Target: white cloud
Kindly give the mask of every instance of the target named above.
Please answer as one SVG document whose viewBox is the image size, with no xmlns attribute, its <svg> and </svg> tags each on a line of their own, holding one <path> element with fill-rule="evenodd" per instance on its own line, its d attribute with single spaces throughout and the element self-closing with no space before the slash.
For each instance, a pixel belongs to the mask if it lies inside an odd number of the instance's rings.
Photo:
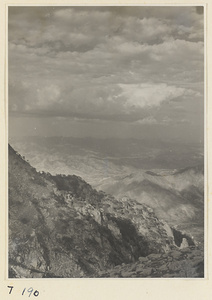
<svg viewBox="0 0 212 300">
<path fill-rule="evenodd" d="M 62 102 L 60 98 L 61 94 L 60 89 L 58 86 L 51 84 L 50 85 L 42 87 L 43 88 L 37 88 L 36 92 L 38 101 L 37 100 L 37 104 L 38 108 L 46 108 L 51 107 L 52 104 L 56 103 L 60 103 Z"/>
<path fill-rule="evenodd" d="M 139 108 L 152 107 L 156 107 L 160 105 L 162 103 L 182 96 L 188 93 L 186 89 L 173 86 L 169 86 L 166 84 L 158 84 L 144 83 L 142 84 L 122 84 L 118 85 L 122 88 L 122 91 L 121 96 L 125 98 L 126 100 L 125 104 L 126 108 L 139 107 Z M 192 92 L 191 90 L 190 93 Z"/>
<path fill-rule="evenodd" d="M 158 7 L 116 8 L 105 7 L 73 8 L 9 8 L 13 13 L 9 15 L 9 77 L 10 81 L 9 96 L 11 110 L 22 112 L 35 111 L 47 114 L 49 110 L 56 115 L 75 115 L 83 120 L 90 119 L 105 119 L 124 120 L 132 122 L 139 119 L 141 124 L 154 124 L 159 118 L 150 117 L 152 110 L 160 109 L 160 124 L 168 114 L 166 105 L 172 100 L 176 100 L 171 107 L 174 111 L 179 97 L 185 114 L 189 114 L 189 109 L 183 105 L 182 100 L 194 97 L 201 99 L 203 89 L 195 92 L 196 86 L 203 84 L 203 16 L 196 13 L 195 7 L 179 8 Z M 182 121 L 181 113 L 176 111 L 176 118 Z M 190 83 L 189 88 L 185 88 L 185 83 Z"/>
<path fill-rule="evenodd" d="M 140 120 L 135 121 L 134 123 L 137 124 L 145 125 L 146 124 L 150 125 L 152 124 L 156 124 L 158 123 L 156 119 L 152 116 L 149 116 L 145 118 Z"/>
<path fill-rule="evenodd" d="M 166 116 L 164 117 L 163 118 L 161 123 L 163 124 L 167 124 L 167 125 L 171 123 L 172 121 L 170 117 Z"/>
</svg>

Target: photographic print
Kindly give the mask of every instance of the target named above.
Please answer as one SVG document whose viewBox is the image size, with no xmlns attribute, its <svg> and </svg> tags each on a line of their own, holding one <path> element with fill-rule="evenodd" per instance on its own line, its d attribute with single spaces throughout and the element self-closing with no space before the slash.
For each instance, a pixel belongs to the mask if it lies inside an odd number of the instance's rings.
<svg viewBox="0 0 212 300">
<path fill-rule="evenodd" d="M 204 6 L 8 6 L 8 187 L 8 278 L 204 278 L 204 181 L 205 177 L 204 154 Z"/>
</svg>

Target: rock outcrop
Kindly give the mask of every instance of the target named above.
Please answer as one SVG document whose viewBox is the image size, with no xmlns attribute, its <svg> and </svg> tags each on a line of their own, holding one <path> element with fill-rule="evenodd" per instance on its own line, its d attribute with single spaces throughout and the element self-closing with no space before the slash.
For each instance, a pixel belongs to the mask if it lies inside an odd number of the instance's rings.
<svg viewBox="0 0 212 300">
<path fill-rule="evenodd" d="M 163 254 L 151 254 L 145 257 L 140 257 L 138 261 L 132 264 L 123 264 L 107 271 L 99 273 L 99 277 L 115 277 L 146 278 L 144 277 L 153 278 L 173 278 L 204 277 L 204 265 L 202 257 L 203 254 L 201 250 L 191 246 L 183 249 L 173 248 L 173 250 Z"/>
</svg>

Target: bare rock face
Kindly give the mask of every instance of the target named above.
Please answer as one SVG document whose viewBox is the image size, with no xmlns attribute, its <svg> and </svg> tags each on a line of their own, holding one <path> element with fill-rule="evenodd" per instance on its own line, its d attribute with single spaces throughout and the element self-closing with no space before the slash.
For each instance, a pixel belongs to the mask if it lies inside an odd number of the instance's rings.
<svg viewBox="0 0 212 300">
<path fill-rule="evenodd" d="M 173 248 L 178 249 L 175 238 L 176 234 L 167 223 L 158 219 L 149 207 L 134 200 L 130 199 L 119 201 L 113 197 L 102 192 L 98 192 L 80 178 L 76 176 L 52 175 L 44 173 L 39 173 L 17 154 L 13 149 L 9 147 L 9 273 L 9 277 L 25 278 L 62 277 L 101 277 L 103 273 L 105 277 L 119 276 L 124 277 L 143 277 L 154 276 L 156 267 L 162 268 L 158 275 L 163 276 L 167 270 L 177 271 L 179 267 L 174 265 L 168 265 L 168 254 Z M 191 277 L 198 274 L 192 271 L 195 267 L 188 266 Z M 144 263 L 146 267 L 145 271 L 138 271 Z M 194 242 L 190 239 L 187 246 L 194 246 Z M 175 254 L 170 256 L 176 261 L 179 257 Z M 198 265 L 202 262 L 195 260 Z M 106 270 L 113 270 L 109 274 Z M 181 244 L 185 245 L 185 239 Z M 122 269 L 123 264 L 127 265 Z M 190 255 L 193 250 L 189 250 Z"/>
</svg>

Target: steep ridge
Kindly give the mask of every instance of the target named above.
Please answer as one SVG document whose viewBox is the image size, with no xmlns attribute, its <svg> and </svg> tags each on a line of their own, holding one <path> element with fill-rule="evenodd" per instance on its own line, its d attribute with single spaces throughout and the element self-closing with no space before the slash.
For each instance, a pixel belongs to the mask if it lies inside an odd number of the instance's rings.
<svg viewBox="0 0 212 300">
<path fill-rule="evenodd" d="M 135 199 L 140 203 L 146 204 L 153 208 L 154 211 L 159 218 L 163 219 L 173 226 L 177 226 L 178 229 L 182 230 L 186 230 L 191 234 L 201 243 L 203 243 L 204 211 L 204 177 L 203 166 L 197 166 L 176 171 L 159 170 L 151 171 L 140 171 L 132 173 L 126 176 L 117 176 L 100 182 L 96 188 L 111 194 L 120 199 L 127 197 Z"/>
<path fill-rule="evenodd" d="M 134 200 L 126 199 L 120 201 L 103 192 L 98 192 L 80 178 L 74 175 L 70 176 L 60 175 L 53 176 L 48 173 L 39 173 L 27 162 L 9 146 L 9 277 L 27 278 L 40 277 L 100 277 L 102 272 L 123 264 L 132 264 L 138 262 L 140 257 L 148 257 L 153 254 L 164 254 L 175 249 L 182 249 L 189 246 L 196 248 L 193 240 L 188 236 L 178 231 L 178 242 L 176 238 L 176 232 L 164 221 L 158 219 L 151 208 Z M 192 277 L 202 277 L 203 271 L 199 271 L 199 263 L 194 266 Z M 203 263 L 203 255 L 201 257 Z"/>
<path fill-rule="evenodd" d="M 159 218 L 164 220 L 177 229 L 188 232 L 200 243 L 204 244 L 204 169 L 201 157 L 195 146 L 193 150 L 182 145 L 177 147 L 181 154 L 173 152 L 176 145 L 171 143 L 167 144 L 167 149 L 172 150 L 171 154 L 178 161 L 173 165 L 180 167 L 194 163 L 199 165 L 180 170 L 172 169 L 164 169 L 166 165 L 165 163 L 162 169 L 151 169 L 151 157 L 150 152 L 154 151 L 160 163 L 160 151 L 152 141 L 122 140 L 81 139 L 58 137 L 45 138 L 37 137 L 29 137 L 25 139 L 12 139 L 12 142 L 21 154 L 24 155 L 37 170 L 42 171 L 49 172 L 54 175 L 59 174 L 74 174 L 80 176 L 98 190 L 102 190 L 120 199 L 124 197 L 132 198 L 153 208 L 155 213 Z M 192 159 L 185 158 L 181 152 L 187 152 Z M 142 158 L 142 164 L 135 164 Z M 167 161 L 169 160 L 167 155 L 163 158 Z M 184 157 L 183 161 L 179 162 L 182 157 Z M 148 165 L 148 169 L 144 168 Z"/>
</svg>

